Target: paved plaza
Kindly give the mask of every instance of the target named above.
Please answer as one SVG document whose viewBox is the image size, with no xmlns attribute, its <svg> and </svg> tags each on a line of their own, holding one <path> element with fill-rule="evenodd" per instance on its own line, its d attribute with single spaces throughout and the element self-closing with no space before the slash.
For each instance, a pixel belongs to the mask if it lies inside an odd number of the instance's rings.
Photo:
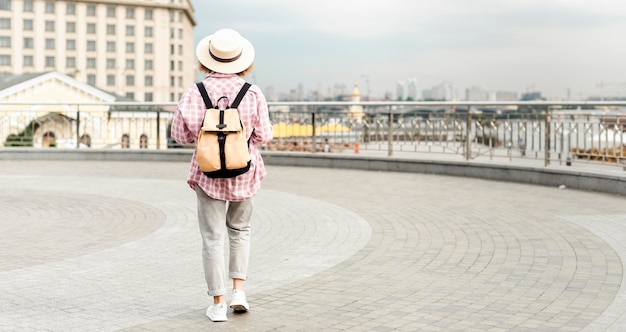
<svg viewBox="0 0 626 332">
<path fill-rule="evenodd" d="M 0 331 L 462 331 L 626 331 L 626 277 L 622 263 L 626 258 L 626 202 L 624 197 L 551 187 L 422 174 L 270 166 L 262 190 L 255 200 L 251 265 L 246 289 L 251 308 L 247 314 L 229 314 L 229 322 L 213 323 L 203 315 L 209 302 L 202 267 L 194 193 L 186 184 L 187 162 L 65 161 L 0 161 Z"/>
</svg>

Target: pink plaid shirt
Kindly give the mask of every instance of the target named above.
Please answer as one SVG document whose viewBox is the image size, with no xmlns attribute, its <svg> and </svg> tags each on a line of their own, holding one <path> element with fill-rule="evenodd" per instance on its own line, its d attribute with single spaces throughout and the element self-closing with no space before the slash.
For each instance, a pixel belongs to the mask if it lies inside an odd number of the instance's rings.
<svg viewBox="0 0 626 332">
<path fill-rule="evenodd" d="M 192 158 L 187 182 L 193 190 L 197 184 L 210 197 L 221 200 L 230 201 L 241 201 L 253 198 L 260 189 L 261 181 L 267 173 L 257 144 L 268 143 L 273 137 L 273 129 L 269 119 L 268 109 L 265 97 L 258 86 L 252 85 L 245 95 L 238 108 L 241 119 L 245 127 L 250 143 L 251 166 L 248 172 L 233 178 L 209 178 L 200 171 L 196 159 L 196 150 Z M 183 95 L 178 105 L 172 122 L 171 133 L 172 138 L 179 143 L 184 144 L 196 143 L 206 109 L 204 102 L 195 83 Z M 237 94 L 246 81 L 235 74 L 227 74 L 213 73 L 203 80 L 205 87 L 214 106 L 218 99 L 223 96 L 228 97 L 229 104 L 233 102 Z"/>
</svg>

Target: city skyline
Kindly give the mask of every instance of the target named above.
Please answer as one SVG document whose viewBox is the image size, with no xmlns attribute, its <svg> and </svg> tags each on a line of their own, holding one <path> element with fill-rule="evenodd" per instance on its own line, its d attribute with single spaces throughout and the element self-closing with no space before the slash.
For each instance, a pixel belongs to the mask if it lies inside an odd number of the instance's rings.
<svg viewBox="0 0 626 332">
<path fill-rule="evenodd" d="M 226 2 L 207 2 L 193 0 L 198 24 L 195 29 L 195 41 L 223 27 L 235 28 L 253 43 L 257 50 L 255 70 L 249 79 L 264 88 L 270 86 L 285 93 L 303 83 L 306 91 L 341 84 L 350 87 L 356 82 L 365 96 L 367 89 L 375 99 L 396 91 L 396 82 L 416 77 L 419 92 L 445 82 L 452 82 L 461 95 L 466 89 L 476 86 L 488 91 L 513 91 L 517 92 L 540 91 L 549 99 L 582 99 L 592 96 L 626 96 L 626 46 L 620 45 L 621 31 L 626 31 L 626 3 L 608 0 L 589 1 L 537 0 L 480 0 L 469 2 L 459 0 L 425 1 L 392 0 L 384 3 L 371 0 L 334 2 L 321 0 L 312 5 L 281 0 L 237 0 Z"/>
</svg>

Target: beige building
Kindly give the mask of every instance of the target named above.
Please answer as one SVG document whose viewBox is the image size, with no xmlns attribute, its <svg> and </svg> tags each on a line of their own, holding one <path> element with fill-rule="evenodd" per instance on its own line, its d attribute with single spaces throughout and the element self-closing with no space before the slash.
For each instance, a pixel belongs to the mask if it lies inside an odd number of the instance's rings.
<svg viewBox="0 0 626 332">
<path fill-rule="evenodd" d="M 51 147 L 64 148 L 143 149 L 168 149 L 167 128 L 171 122 L 173 105 L 169 103 L 165 105 L 148 105 L 129 101 L 124 97 L 116 96 L 58 72 L 48 72 L 16 75 L 8 75 L 0 76 L 0 147 L 5 146 L 45 148 Z"/>
<path fill-rule="evenodd" d="M 73 77 L 78 81 L 133 100 L 164 102 L 177 101 L 188 86 L 194 82 L 196 70 L 193 30 L 195 23 L 194 10 L 189 0 L 111 0 L 90 1 L 0 0 L 0 73 L 23 74 L 56 71 Z"/>
</svg>

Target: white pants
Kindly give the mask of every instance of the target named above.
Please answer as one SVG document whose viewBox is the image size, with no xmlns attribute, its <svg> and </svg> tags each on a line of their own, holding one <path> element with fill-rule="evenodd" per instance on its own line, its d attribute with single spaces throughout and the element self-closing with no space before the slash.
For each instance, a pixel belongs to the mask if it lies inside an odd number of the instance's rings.
<svg viewBox="0 0 626 332">
<path fill-rule="evenodd" d="M 217 296 L 226 294 L 226 285 L 224 247 L 225 233 L 228 232 L 230 257 L 229 262 L 229 278 L 246 279 L 249 259 L 250 245 L 250 222 L 253 208 L 252 201 L 230 202 L 214 199 L 207 196 L 200 187 L 196 186 L 198 217 L 203 246 L 202 251 L 203 264 L 209 296 Z"/>
</svg>

